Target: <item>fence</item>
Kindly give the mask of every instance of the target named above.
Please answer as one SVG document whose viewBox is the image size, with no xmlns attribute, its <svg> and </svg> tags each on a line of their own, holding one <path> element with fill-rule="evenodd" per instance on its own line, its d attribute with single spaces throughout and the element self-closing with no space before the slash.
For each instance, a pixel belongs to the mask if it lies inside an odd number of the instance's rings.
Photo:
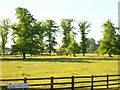
<svg viewBox="0 0 120 90">
<path fill-rule="evenodd" d="M 46 90 L 48 89 L 53 90 L 58 89 L 56 90 L 61 89 L 69 89 L 73 90 L 77 88 L 88 88 L 88 90 L 92 90 L 103 87 L 104 85 L 104 88 L 110 88 L 110 86 L 117 85 L 116 87 L 118 87 L 119 84 L 120 86 L 120 77 L 119 79 L 120 74 L 112 75 L 108 75 L 107 73 L 107 75 L 91 76 L 80 76 L 64 77 L 58 77 L 42 78 L 32 78 L 16 79 L 1 79 L 0 82 L 9 82 L 16 81 L 16 82 L 20 81 L 24 81 L 25 84 L 26 82 L 29 83 L 29 87 L 33 87 L 36 86 L 38 88 L 39 86 L 43 86 L 43 88 L 39 88 L 39 89 L 43 89 L 42 90 L 44 89 Z M 38 81 L 44 82 L 43 81 L 47 80 L 50 82 L 48 83 L 41 83 L 31 84 L 30 81 L 34 81 L 35 83 L 36 79 Z M 60 81 L 61 80 L 65 80 L 65 82 L 57 82 L 56 80 Z M 8 86 L 4 85 L 0 85 L 3 87 L 1 88 L 5 88 Z M 82 81 L 80 80 L 80 81 L 77 79 L 83 79 Z M 46 88 L 44 87 L 49 86 L 49 88 Z M 70 85 L 66 87 L 65 86 L 65 85 Z M 103 79 L 100 78 L 105 78 Z M 99 77 L 99 81 L 98 79 Z M 83 85 L 84 84 L 86 85 Z M 88 84 L 90 85 L 87 85 Z M 56 86 L 57 85 L 59 86 Z"/>
</svg>

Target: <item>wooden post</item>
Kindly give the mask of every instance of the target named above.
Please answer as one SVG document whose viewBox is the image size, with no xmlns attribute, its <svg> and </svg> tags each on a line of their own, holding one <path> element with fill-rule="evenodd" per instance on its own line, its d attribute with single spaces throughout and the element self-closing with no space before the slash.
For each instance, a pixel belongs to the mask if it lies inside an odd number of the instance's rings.
<svg viewBox="0 0 120 90">
<path fill-rule="evenodd" d="M 93 74 L 91 77 L 91 90 L 93 90 L 93 81 L 94 83 L 93 78 Z"/>
<path fill-rule="evenodd" d="M 72 90 L 74 90 L 74 76 L 72 76 L 72 84 L 71 82 L 72 86 Z"/>
<path fill-rule="evenodd" d="M 27 83 L 27 78 L 25 76 L 24 81 L 24 83 Z"/>
<path fill-rule="evenodd" d="M 24 80 L 24 83 L 27 83 L 27 78 L 25 76 Z M 24 90 L 27 90 L 25 87 Z"/>
<path fill-rule="evenodd" d="M 108 90 L 109 83 L 109 79 L 108 75 L 109 77 L 108 73 L 106 76 L 107 80 L 106 79 L 107 85 L 106 84 L 107 88 Z"/>
<path fill-rule="evenodd" d="M 54 77 L 51 77 L 51 90 L 55 89 L 54 88 L 53 86 L 54 82 Z"/>
</svg>

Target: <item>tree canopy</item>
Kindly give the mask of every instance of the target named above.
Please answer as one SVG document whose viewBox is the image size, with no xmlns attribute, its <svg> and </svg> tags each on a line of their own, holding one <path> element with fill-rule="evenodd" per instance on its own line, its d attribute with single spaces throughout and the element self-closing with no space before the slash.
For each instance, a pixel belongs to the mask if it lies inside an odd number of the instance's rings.
<svg viewBox="0 0 120 90">
<path fill-rule="evenodd" d="M 68 49 L 67 49 L 70 43 L 70 34 L 74 28 L 73 24 L 72 26 L 73 19 L 62 19 L 61 26 L 61 27 L 63 30 L 63 36 L 62 43 L 62 47 L 66 55 L 68 55 Z"/>
<path fill-rule="evenodd" d="M 99 52 L 103 54 L 109 54 L 109 57 L 111 57 L 111 55 L 116 53 L 116 47 L 115 49 L 116 43 L 115 44 L 116 40 L 116 33 L 114 25 L 109 19 L 108 21 L 106 21 L 103 25 L 103 30 L 104 28 L 103 34 L 103 38 L 101 42 L 100 43 Z"/>
<path fill-rule="evenodd" d="M 12 28 L 12 35 L 13 45 L 11 45 L 12 49 L 11 50 L 11 54 L 21 54 L 25 60 L 26 56 L 26 54 L 35 55 L 43 55 L 44 53 L 50 55 L 52 55 L 52 53 L 65 54 L 66 56 L 70 54 L 73 54 L 73 56 L 76 56 L 77 53 L 82 53 L 84 57 L 85 55 L 85 53 L 94 53 L 96 52 L 100 54 L 109 54 L 110 57 L 113 54 L 117 55 L 120 54 L 120 44 L 119 42 L 120 38 L 117 34 L 115 30 L 114 24 L 109 20 L 107 21 L 102 25 L 103 29 L 103 39 L 102 39 L 97 43 L 99 44 L 94 43 L 96 42 L 94 38 L 88 38 L 87 35 L 88 35 L 90 30 L 88 30 L 91 25 L 87 22 L 89 21 L 80 21 L 77 25 L 79 26 L 77 27 L 76 28 L 75 21 L 75 20 L 68 18 L 70 19 L 62 19 L 59 26 L 54 20 L 51 19 L 47 19 L 42 21 L 37 21 L 33 16 L 26 8 L 19 7 L 15 9 L 16 11 L 16 15 L 18 22 L 11 25 L 10 24 L 10 20 L 8 19 L 2 20 L 0 24 L 0 34 L 2 41 L 1 43 L 2 51 L 3 56 L 5 53 L 5 45 L 6 45 L 9 32 L 10 28 Z M 58 45 L 58 42 L 56 38 L 58 38 L 58 34 L 61 41 L 62 38 L 61 44 L 59 43 L 61 46 L 57 47 L 57 51 L 56 48 L 57 44 Z M 77 35 L 80 35 L 77 33 L 80 33 L 81 38 L 78 40 L 80 40 L 78 43 L 77 39 L 78 39 Z"/>
<path fill-rule="evenodd" d="M 18 52 L 23 54 L 23 58 L 25 58 L 25 54 L 29 54 L 34 53 L 35 48 L 33 47 L 36 47 L 35 41 L 36 42 L 34 38 L 35 29 L 33 27 L 35 23 L 36 20 L 35 20 L 28 10 L 24 8 L 19 7 L 17 8 L 16 9 L 16 15 L 19 22 L 12 27 L 13 31 L 14 38 L 16 38 L 16 40 L 13 46 L 12 45 L 12 49 L 13 53 L 18 53 Z"/>
<path fill-rule="evenodd" d="M 4 57 L 5 55 L 5 46 L 7 42 L 8 37 L 7 37 L 9 32 L 10 26 L 11 28 L 10 21 L 9 19 L 5 19 L 1 21 L 0 26 L 0 36 L 2 40 L 2 52 Z"/>
<path fill-rule="evenodd" d="M 81 47 L 83 55 L 84 57 L 86 52 L 86 47 L 87 45 L 86 44 L 87 40 L 86 35 L 88 34 L 89 30 L 87 29 L 91 26 L 90 25 L 87 21 L 80 21 L 82 22 L 78 22 L 80 23 L 78 24 L 81 35 Z"/>
<path fill-rule="evenodd" d="M 45 35 L 47 38 L 45 42 L 47 43 L 46 46 L 46 50 L 48 50 L 49 54 L 50 56 L 53 50 L 54 53 L 55 51 L 55 47 L 53 47 L 57 45 L 57 41 L 56 43 L 55 39 L 57 28 L 57 27 L 54 21 L 49 19 L 50 20 L 47 20 L 44 22 L 45 26 Z"/>
</svg>

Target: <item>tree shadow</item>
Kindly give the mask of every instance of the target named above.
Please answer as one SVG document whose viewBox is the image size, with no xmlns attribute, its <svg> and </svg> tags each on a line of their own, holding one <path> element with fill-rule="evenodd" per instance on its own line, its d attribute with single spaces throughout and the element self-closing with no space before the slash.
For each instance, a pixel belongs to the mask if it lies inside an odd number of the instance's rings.
<svg viewBox="0 0 120 90">
<path fill-rule="evenodd" d="M 66 58 L 68 57 L 64 58 L 50 58 L 52 57 L 48 58 L 43 57 L 45 58 L 29 58 L 29 57 L 25 59 L 23 59 L 18 57 L 16 58 L 1 58 L 0 61 L 19 61 L 32 62 L 70 62 L 83 63 L 93 63 L 93 60 L 100 60 L 104 61 L 108 60 L 106 61 L 116 60 L 120 60 L 120 58 L 92 58 L 94 57 L 90 58 L 77 58 L 79 57 L 75 58 Z"/>
</svg>

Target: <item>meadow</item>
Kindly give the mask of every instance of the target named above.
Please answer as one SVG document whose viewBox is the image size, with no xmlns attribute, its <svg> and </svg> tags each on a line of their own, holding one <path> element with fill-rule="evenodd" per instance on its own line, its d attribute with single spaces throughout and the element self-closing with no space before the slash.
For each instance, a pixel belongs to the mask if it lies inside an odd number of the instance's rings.
<svg viewBox="0 0 120 90">
<path fill-rule="evenodd" d="M 21 57 L 3 57 L 2 60 L 2 78 L 15 78 L 32 77 L 45 77 L 56 76 L 54 77 L 61 76 L 74 76 L 91 75 L 95 75 L 112 74 L 117 74 L 118 72 L 118 65 L 119 57 L 110 57 L 110 58 L 106 56 L 100 56 L 86 55 L 85 57 L 81 56 L 74 57 L 70 56 L 41 56 L 27 57 L 27 59 L 23 61 Z"/>
<path fill-rule="evenodd" d="M 89 54 L 85 56 L 79 55 L 77 57 L 69 56 L 31 56 L 33 57 L 28 56 L 25 60 L 21 59 L 23 58 L 19 56 L 11 56 L 1 57 L 1 62 L 0 62 L 2 66 L 2 71 L 1 69 L 2 74 L 2 78 L 4 79 L 17 78 L 25 78 L 23 77 L 32 78 L 44 78 L 53 76 L 56 77 L 74 76 L 78 76 L 95 75 L 99 75 L 114 74 L 118 74 L 119 61 L 120 59 L 118 56 L 109 57 L 105 55 L 106 56 L 89 55 Z"/>
</svg>

